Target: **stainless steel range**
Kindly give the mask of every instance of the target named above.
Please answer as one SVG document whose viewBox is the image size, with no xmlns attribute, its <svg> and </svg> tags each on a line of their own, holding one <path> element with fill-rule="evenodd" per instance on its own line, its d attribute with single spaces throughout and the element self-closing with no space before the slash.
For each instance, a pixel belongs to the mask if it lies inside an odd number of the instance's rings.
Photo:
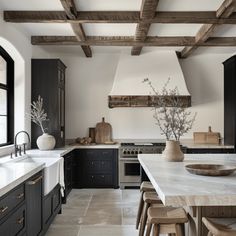
<svg viewBox="0 0 236 236">
<path fill-rule="evenodd" d="M 165 147 L 165 143 L 143 143 L 140 142 L 136 143 L 121 143 L 121 146 L 119 152 L 119 159 L 120 157 L 119 166 L 119 180 L 120 188 L 122 189 L 132 187 L 139 187 L 140 185 L 141 179 L 141 175 L 140 164 L 138 160 L 138 154 L 147 154 L 158 153 L 162 153 Z"/>
</svg>

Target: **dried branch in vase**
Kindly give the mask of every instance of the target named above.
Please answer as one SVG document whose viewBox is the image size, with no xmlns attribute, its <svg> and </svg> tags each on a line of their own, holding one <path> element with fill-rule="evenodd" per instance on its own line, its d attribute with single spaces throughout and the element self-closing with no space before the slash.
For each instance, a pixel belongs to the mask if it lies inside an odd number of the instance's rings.
<svg viewBox="0 0 236 236">
<path fill-rule="evenodd" d="M 180 137 L 187 133 L 191 129 L 196 118 L 197 113 L 192 114 L 179 98 L 179 92 L 177 86 L 173 89 L 166 89 L 170 81 L 169 77 L 167 81 L 162 88 L 161 92 L 157 91 L 150 80 L 147 78 L 142 81 L 148 84 L 153 92 L 158 97 L 157 102 L 154 108 L 154 114 L 153 116 L 156 121 L 156 123 L 159 127 L 161 131 L 161 134 L 165 136 L 167 140 L 173 140 L 179 141 Z"/>
<path fill-rule="evenodd" d="M 48 121 L 47 117 L 47 113 L 45 111 L 44 113 L 43 104 L 43 99 L 39 94 L 37 101 L 33 101 L 31 105 L 31 113 L 29 115 L 31 118 L 32 122 L 33 122 L 40 127 L 44 134 L 47 128 L 44 128 L 43 123 L 43 122 Z"/>
</svg>

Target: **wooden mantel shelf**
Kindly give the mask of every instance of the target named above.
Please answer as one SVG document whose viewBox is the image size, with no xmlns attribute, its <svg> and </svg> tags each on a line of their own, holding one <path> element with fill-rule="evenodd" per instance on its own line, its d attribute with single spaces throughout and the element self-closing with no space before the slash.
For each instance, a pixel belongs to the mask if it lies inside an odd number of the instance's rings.
<svg viewBox="0 0 236 236">
<path fill-rule="evenodd" d="M 108 96 L 108 104 L 109 108 L 126 107 L 153 107 L 157 105 L 159 100 L 160 99 L 164 97 L 158 96 L 144 96 L 146 95 L 140 96 L 135 96 L 129 95 L 131 96 L 125 95 L 111 95 L 113 96 Z M 183 107 L 190 107 L 191 105 L 191 96 L 185 95 L 187 96 L 178 95 L 180 96 L 175 96 L 175 98 L 180 100 L 180 105 L 181 103 Z M 167 102 L 172 100 L 173 102 L 173 97 L 166 97 Z M 171 102 L 170 105 L 171 107 Z"/>
</svg>

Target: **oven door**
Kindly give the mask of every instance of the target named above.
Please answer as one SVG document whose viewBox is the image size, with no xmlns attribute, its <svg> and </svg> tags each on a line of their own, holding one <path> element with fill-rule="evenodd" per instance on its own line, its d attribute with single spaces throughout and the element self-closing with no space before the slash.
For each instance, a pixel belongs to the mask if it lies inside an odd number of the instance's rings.
<svg viewBox="0 0 236 236">
<path fill-rule="evenodd" d="M 120 183 L 139 183 L 139 185 L 141 180 L 140 169 L 140 164 L 138 160 L 128 160 L 128 158 L 124 159 L 120 159 L 120 164 L 119 173 Z"/>
</svg>

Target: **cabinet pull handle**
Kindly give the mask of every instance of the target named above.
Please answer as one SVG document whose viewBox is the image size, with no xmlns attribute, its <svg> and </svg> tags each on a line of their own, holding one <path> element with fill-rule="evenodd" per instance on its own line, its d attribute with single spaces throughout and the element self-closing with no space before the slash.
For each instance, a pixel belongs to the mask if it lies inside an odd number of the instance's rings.
<svg viewBox="0 0 236 236">
<path fill-rule="evenodd" d="M 20 199 L 24 197 L 24 193 L 20 193 L 22 194 L 19 194 L 15 197 L 18 199 Z"/>
<path fill-rule="evenodd" d="M 40 181 L 43 177 L 44 176 L 40 176 L 38 177 L 34 180 L 32 181 L 28 181 L 27 184 L 30 185 L 34 185 Z"/>
<path fill-rule="evenodd" d="M 94 176 L 91 176 L 91 178 L 94 178 Z"/>
<path fill-rule="evenodd" d="M 4 213 L 8 208 L 8 206 L 7 206 L 0 208 L 0 213 Z"/>
<path fill-rule="evenodd" d="M 17 224 L 22 224 L 24 221 L 24 217 L 21 218 L 17 220 Z"/>
<path fill-rule="evenodd" d="M 103 178 L 106 176 L 102 175 L 102 179 Z"/>
</svg>

